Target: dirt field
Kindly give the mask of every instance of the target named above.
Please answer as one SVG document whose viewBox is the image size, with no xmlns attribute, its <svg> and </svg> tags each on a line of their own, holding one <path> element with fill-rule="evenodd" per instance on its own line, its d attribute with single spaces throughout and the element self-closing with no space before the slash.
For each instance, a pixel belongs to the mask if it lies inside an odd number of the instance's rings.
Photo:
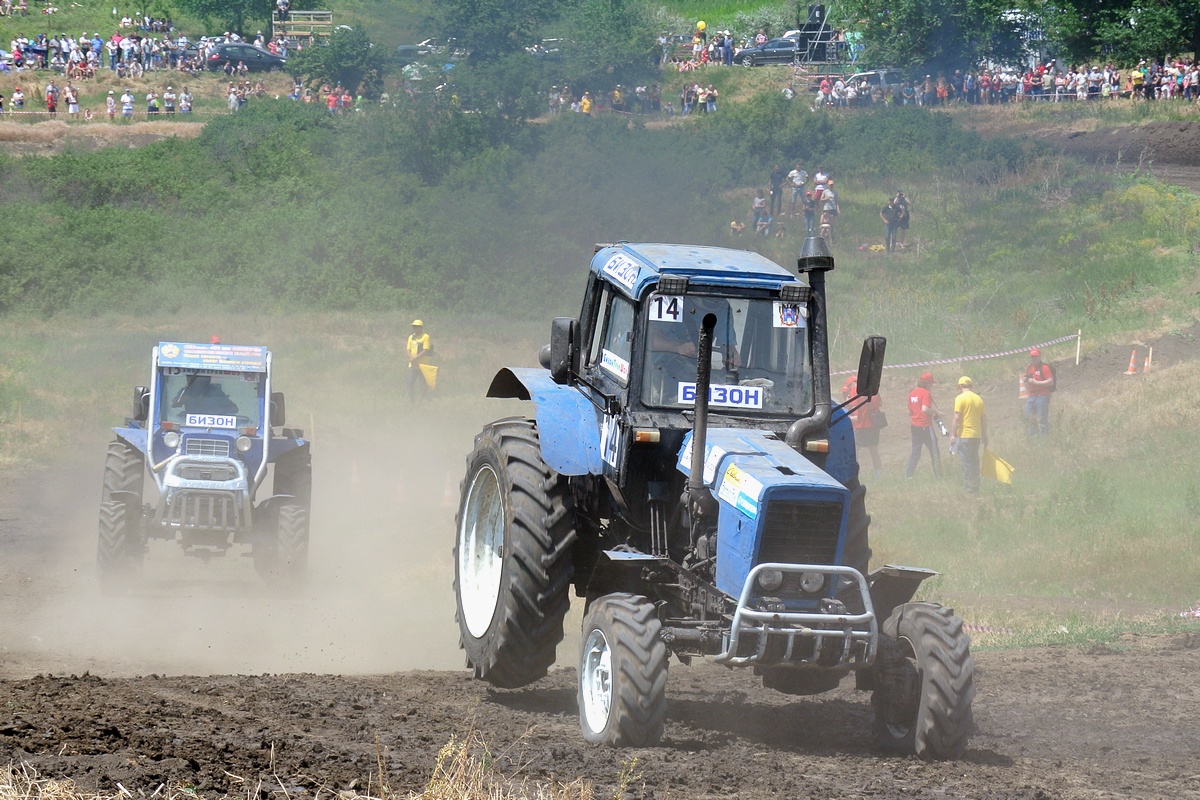
<svg viewBox="0 0 1200 800">
<path fill-rule="evenodd" d="M 615 752 L 583 744 L 574 699 L 574 617 L 552 677 L 522 691 L 493 691 L 463 670 L 454 627 L 449 553 L 457 478 L 474 429 L 437 420 L 394 441 L 319 442 L 315 462 L 313 573 L 308 592 L 291 600 L 270 595 L 257 580 L 247 558 L 196 562 L 165 542 L 151 545 L 144 584 L 129 597 L 102 598 L 93 571 L 96 501 L 104 444 L 96 442 L 80 467 L 56 475 L 8 476 L 0 492 L 0 762 L 28 763 L 45 776 L 68 776 L 86 789 L 151 793 L 168 780 L 211 794 L 246 796 L 261 782 L 260 796 L 304 797 L 335 789 L 379 793 L 380 767 L 392 792 L 416 791 L 429 780 L 438 751 L 453 737 L 478 730 L 500 772 L 522 779 L 591 780 L 608 797 L 630 759 L 637 759 L 630 797 L 905 797 L 1035 798 L 1200 797 L 1195 709 L 1200 706 L 1200 636 L 1132 637 L 1111 648 L 977 652 L 976 735 L 963 761 L 947 765 L 883 757 L 871 746 L 869 698 L 850 687 L 812 699 L 792 698 L 762 688 L 750 673 L 707 665 L 671 666 L 667 735 L 660 748 Z M 1123 346 L 1092 354 L 1070 377 L 1073 390 L 1092 393 L 1122 370 Z M 1188 335 L 1155 340 L 1163 365 L 1196 357 Z M 885 450 L 885 468 L 899 468 L 904 443 Z M 419 468 L 401 454 L 421 453 Z"/>
</svg>

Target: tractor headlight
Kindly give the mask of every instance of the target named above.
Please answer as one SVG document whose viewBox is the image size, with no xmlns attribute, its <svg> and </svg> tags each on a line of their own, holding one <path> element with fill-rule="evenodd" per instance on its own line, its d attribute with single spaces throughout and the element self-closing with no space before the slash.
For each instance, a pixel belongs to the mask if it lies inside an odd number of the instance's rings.
<svg viewBox="0 0 1200 800">
<path fill-rule="evenodd" d="M 802 592 L 809 594 L 814 594 L 820 592 L 825 583 L 825 576 L 820 573 L 806 572 L 800 574 L 800 587 Z"/>
<path fill-rule="evenodd" d="M 169 448 L 174 449 L 178 447 L 182 438 L 179 433 L 172 431 L 163 434 L 163 444 Z"/>
<path fill-rule="evenodd" d="M 236 440 L 235 445 L 238 452 L 245 453 L 251 449 L 252 441 L 248 436 L 239 436 Z"/>
<path fill-rule="evenodd" d="M 778 590 L 781 586 L 783 582 L 783 574 L 780 570 L 768 569 L 762 571 L 758 574 L 757 581 L 759 587 L 765 591 L 772 592 Z"/>
</svg>

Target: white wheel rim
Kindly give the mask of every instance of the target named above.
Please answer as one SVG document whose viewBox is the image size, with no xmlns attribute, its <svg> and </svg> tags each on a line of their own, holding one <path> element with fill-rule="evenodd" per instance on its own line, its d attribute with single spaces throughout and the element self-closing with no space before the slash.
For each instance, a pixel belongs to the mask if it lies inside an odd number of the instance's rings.
<svg viewBox="0 0 1200 800">
<path fill-rule="evenodd" d="M 458 532 L 459 599 L 466 627 L 473 637 L 480 638 L 487 632 L 495 612 L 500 592 L 504 552 L 505 507 L 498 478 L 491 466 L 485 465 L 479 469 L 471 480 Z"/>
<path fill-rule="evenodd" d="M 589 634 L 584 648 L 580 666 L 581 694 L 582 711 L 586 725 L 590 731 L 597 734 L 603 731 L 607 725 L 611 709 L 613 693 L 611 653 L 605 637 L 599 629 L 593 629 Z"/>
</svg>

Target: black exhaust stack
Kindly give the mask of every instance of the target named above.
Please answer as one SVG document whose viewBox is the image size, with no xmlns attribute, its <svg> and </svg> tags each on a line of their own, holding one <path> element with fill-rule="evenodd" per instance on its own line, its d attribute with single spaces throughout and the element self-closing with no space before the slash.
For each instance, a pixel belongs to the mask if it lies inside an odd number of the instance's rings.
<svg viewBox="0 0 1200 800">
<path fill-rule="evenodd" d="M 797 265 L 799 275 L 807 276 L 815 304 L 814 313 L 811 320 L 813 355 L 814 414 L 795 421 L 789 428 L 785 438 L 786 444 L 799 451 L 806 437 L 826 430 L 832 413 L 826 306 L 825 273 L 834 269 L 834 260 L 823 237 L 811 236 L 805 239 Z"/>
</svg>

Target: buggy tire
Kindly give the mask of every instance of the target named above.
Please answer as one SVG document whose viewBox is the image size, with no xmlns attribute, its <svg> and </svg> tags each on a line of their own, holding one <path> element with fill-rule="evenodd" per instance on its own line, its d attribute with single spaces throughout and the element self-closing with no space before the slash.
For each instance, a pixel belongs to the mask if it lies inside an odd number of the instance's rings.
<svg viewBox="0 0 1200 800">
<path fill-rule="evenodd" d="M 144 546 L 134 517 L 128 504 L 118 501 L 105 501 L 100 504 L 97 555 L 97 566 L 101 589 L 103 594 L 119 594 L 128 588 L 130 583 L 140 578 L 144 559 Z"/>
<path fill-rule="evenodd" d="M 661 625 L 654 606 L 645 596 L 614 592 L 592 602 L 584 619 L 578 673 L 578 697 L 580 720 L 584 738 L 591 743 L 620 747 L 642 747 L 656 745 L 662 738 L 666 713 L 665 689 L 667 681 L 668 651 L 661 637 Z"/>
<path fill-rule="evenodd" d="M 137 503 L 140 507 L 145 475 L 144 455 L 123 439 L 117 439 L 109 443 L 104 465 L 101 503 L 108 502 L 114 499 L 113 494 L 119 492 L 128 492 L 137 497 Z"/>
<path fill-rule="evenodd" d="M 289 503 L 277 507 L 274 529 L 262 534 L 253 542 L 252 555 L 256 571 L 269 585 L 283 587 L 295 587 L 302 583 L 307 567 L 310 540 L 308 511 L 300 505 Z"/>
<path fill-rule="evenodd" d="M 876 665 L 877 684 L 871 700 L 875 713 L 874 730 L 877 743 L 887 751 L 916 756 L 924 760 L 954 760 L 963 754 L 974 728 L 971 704 L 975 694 L 973 660 L 969 650 L 970 640 L 961 620 L 951 610 L 932 603 L 908 603 L 897 607 L 882 625 Z"/>
<path fill-rule="evenodd" d="M 273 490 L 275 495 L 289 495 L 294 498 L 293 503 L 311 514 L 312 473 L 311 452 L 307 445 L 289 451 L 276 461 L 274 467 Z"/>
<path fill-rule="evenodd" d="M 455 570 L 456 617 L 460 627 L 460 644 L 476 677 L 502 688 L 519 688 L 544 677 L 555 658 L 555 650 L 563 635 L 563 620 L 569 607 L 568 593 L 573 577 L 572 550 L 576 537 L 572 497 L 567 480 L 549 468 L 543 460 L 536 423 L 514 417 L 490 424 L 476 437 L 474 449 L 469 458 L 456 521 Z"/>
</svg>

